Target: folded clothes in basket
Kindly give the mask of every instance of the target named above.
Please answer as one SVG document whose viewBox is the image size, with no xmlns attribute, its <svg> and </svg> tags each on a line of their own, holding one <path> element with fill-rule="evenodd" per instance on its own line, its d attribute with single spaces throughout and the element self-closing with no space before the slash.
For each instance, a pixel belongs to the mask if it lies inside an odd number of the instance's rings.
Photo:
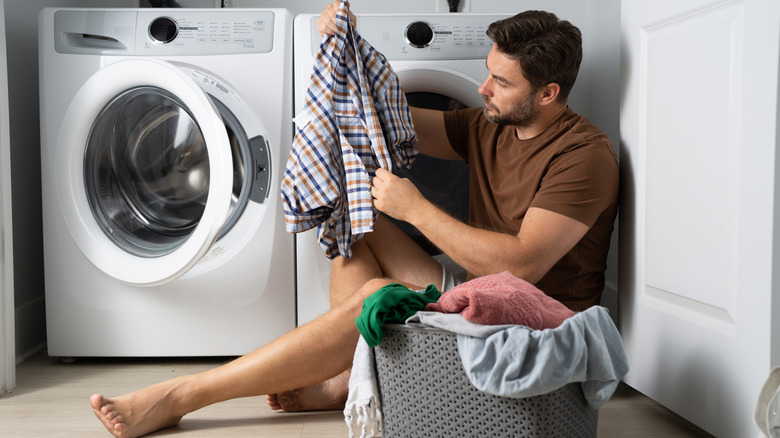
<svg viewBox="0 0 780 438">
<path fill-rule="evenodd" d="M 415 312 L 423 309 L 446 313 L 459 313 L 465 320 L 484 325 L 516 324 L 539 330 L 557 327 L 568 318 L 572 317 L 575 313 L 531 284 L 514 276 L 509 271 L 473 279 L 454 288 L 442 295 L 433 284 L 420 291 L 411 290 L 401 284 L 395 283 L 386 285 L 364 300 L 362 312 L 356 320 L 357 328 L 370 347 L 374 347 L 381 342 L 383 325 L 387 323 L 401 323 Z"/>
<path fill-rule="evenodd" d="M 478 277 L 455 287 L 438 298 L 437 302 L 425 306 L 425 310 L 448 313 L 460 313 L 464 319 L 475 323 L 491 325 L 504 324 L 520 324 L 538 330 L 557 327 L 566 319 L 573 316 L 574 312 L 560 302 L 549 296 L 525 280 L 518 278 L 507 272 Z"/>
</svg>

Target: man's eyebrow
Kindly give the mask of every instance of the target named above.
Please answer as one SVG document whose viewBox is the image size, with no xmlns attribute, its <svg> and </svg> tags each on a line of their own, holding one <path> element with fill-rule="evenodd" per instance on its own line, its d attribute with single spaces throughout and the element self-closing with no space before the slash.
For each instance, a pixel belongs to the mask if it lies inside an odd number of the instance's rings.
<svg viewBox="0 0 780 438">
<path fill-rule="evenodd" d="M 504 77 L 502 76 L 498 76 L 492 73 L 487 65 L 487 60 L 485 61 L 486 67 L 491 77 L 500 82 L 507 85 L 511 85 L 512 83 Z"/>
<path fill-rule="evenodd" d="M 502 76 L 498 76 L 491 74 L 492 77 L 496 80 L 506 85 L 511 85 L 512 83 L 503 77 Z"/>
</svg>

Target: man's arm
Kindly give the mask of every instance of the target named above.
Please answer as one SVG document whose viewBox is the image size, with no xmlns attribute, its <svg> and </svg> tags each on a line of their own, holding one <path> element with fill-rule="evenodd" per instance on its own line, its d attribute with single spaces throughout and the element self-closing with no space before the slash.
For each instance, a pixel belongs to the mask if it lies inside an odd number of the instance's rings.
<svg viewBox="0 0 780 438">
<path fill-rule="evenodd" d="M 417 147 L 420 153 L 433 157 L 450 160 L 462 160 L 462 157 L 455 152 L 450 143 L 445 128 L 443 111 L 413 107 L 409 107 L 412 116 L 414 127 L 418 140 Z"/>
<path fill-rule="evenodd" d="M 517 236 L 472 227 L 450 216 L 425 199 L 411 182 L 379 169 L 372 190 L 375 206 L 381 211 L 397 219 L 406 221 L 418 228 L 427 238 L 466 270 L 477 276 L 481 276 L 508 271 L 517 277 L 533 283 L 537 282 L 585 235 L 589 228 L 586 224 L 558 213 L 538 208 L 529 208 Z"/>
</svg>

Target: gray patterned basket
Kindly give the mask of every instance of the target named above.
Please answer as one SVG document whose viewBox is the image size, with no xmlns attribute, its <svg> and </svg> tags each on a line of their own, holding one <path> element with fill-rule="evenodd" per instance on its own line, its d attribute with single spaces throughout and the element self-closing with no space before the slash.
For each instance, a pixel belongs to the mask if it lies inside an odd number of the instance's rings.
<svg viewBox="0 0 780 438">
<path fill-rule="evenodd" d="M 457 335 L 445 331 L 390 324 L 385 326 L 382 342 L 374 348 L 379 390 L 382 400 L 383 438 L 410 437 L 564 437 L 591 438 L 597 435 L 597 412 L 587 405 L 578 383 L 570 384 L 549 393 L 532 397 L 517 399 L 494 396 L 477 390 L 470 382 L 463 369 L 457 347 Z"/>
</svg>

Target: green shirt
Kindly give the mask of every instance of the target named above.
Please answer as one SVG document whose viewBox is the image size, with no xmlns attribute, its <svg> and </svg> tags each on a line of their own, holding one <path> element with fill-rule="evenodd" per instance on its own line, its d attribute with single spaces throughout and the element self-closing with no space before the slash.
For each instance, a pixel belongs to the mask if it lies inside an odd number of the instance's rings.
<svg viewBox="0 0 780 438">
<path fill-rule="evenodd" d="M 418 311 L 424 309 L 426 304 L 436 302 L 441 294 L 433 284 L 429 285 L 423 292 L 418 292 L 396 283 L 382 287 L 364 300 L 361 314 L 355 321 L 359 331 L 370 347 L 374 347 L 381 342 L 382 334 L 382 328 L 385 323 L 401 323 Z"/>
</svg>

